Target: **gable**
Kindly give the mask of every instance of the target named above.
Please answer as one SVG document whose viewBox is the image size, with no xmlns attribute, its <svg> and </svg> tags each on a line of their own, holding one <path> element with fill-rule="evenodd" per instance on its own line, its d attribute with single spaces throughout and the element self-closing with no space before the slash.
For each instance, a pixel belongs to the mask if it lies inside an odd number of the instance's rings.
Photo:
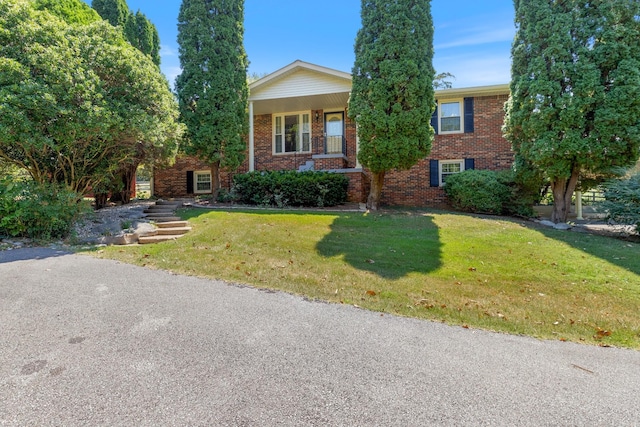
<svg viewBox="0 0 640 427">
<path fill-rule="evenodd" d="M 322 95 L 338 93 L 349 93 L 351 89 L 351 80 L 306 69 L 299 69 L 291 73 L 283 76 L 258 87 L 250 92 L 250 101 L 255 101 L 295 97 Z"/>
</svg>

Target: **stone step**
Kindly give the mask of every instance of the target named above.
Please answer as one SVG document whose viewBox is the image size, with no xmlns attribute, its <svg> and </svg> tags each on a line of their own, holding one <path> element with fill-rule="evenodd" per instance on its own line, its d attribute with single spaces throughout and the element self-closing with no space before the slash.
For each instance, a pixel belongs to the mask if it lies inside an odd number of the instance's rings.
<svg viewBox="0 0 640 427">
<path fill-rule="evenodd" d="M 183 227 L 187 227 L 189 222 L 185 221 L 167 221 L 165 222 L 160 222 L 154 225 L 158 228 L 164 228 Z"/>
<path fill-rule="evenodd" d="M 167 227 L 165 228 L 160 228 L 156 229 L 157 235 L 181 235 L 186 233 L 190 231 L 192 227 Z"/>
<path fill-rule="evenodd" d="M 183 236 L 184 235 L 154 235 L 156 236 L 151 236 L 139 237 L 138 242 L 140 244 L 149 244 L 162 242 L 167 241 L 175 240 Z"/>
<path fill-rule="evenodd" d="M 172 211 L 163 211 L 159 212 L 145 212 L 147 218 L 152 217 L 171 217 L 175 216 L 175 213 Z"/>
<path fill-rule="evenodd" d="M 161 206 L 152 206 L 143 210 L 144 213 L 153 213 L 157 212 L 160 213 L 164 213 L 168 212 L 171 213 L 175 211 L 175 209 L 171 207 Z"/>
<path fill-rule="evenodd" d="M 169 222 L 180 221 L 181 219 L 180 217 L 172 216 L 160 216 L 150 215 L 146 217 L 146 218 L 150 220 L 156 222 L 154 223 Z"/>
<path fill-rule="evenodd" d="M 157 206 L 173 206 L 178 207 L 182 206 L 183 203 L 180 201 L 171 201 L 160 200 L 156 201 L 156 203 Z"/>
</svg>

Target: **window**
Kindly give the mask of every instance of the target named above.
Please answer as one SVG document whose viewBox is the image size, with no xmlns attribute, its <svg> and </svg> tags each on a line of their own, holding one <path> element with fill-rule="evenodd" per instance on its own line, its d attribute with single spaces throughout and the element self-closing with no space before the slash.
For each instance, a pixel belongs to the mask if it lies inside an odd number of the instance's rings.
<svg viewBox="0 0 640 427">
<path fill-rule="evenodd" d="M 462 132 L 463 128 L 462 123 L 462 101 L 452 101 L 450 102 L 443 102 L 439 104 L 439 125 L 440 133 L 444 134 L 447 133 L 457 133 Z"/>
<path fill-rule="evenodd" d="M 273 117 L 274 147 L 274 153 L 277 154 L 301 152 L 310 152 L 311 148 L 310 144 L 311 136 L 310 113 L 298 113 L 296 114 L 290 114 L 276 115 Z"/>
<path fill-rule="evenodd" d="M 431 118 L 431 124 L 437 134 L 474 133 L 474 106 L 475 102 L 473 97 L 468 97 L 463 99 L 438 101 L 436 108 Z"/>
<path fill-rule="evenodd" d="M 212 185 L 211 172 L 209 171 L 195 171 L 194 174 L 194 178 L 195 184 L 194 193 L 198 194 L 201 193 L 211 193 L 212 189 Z"/>
<path fill-rule="evenodd" d="M 439 182 L 440 186 L 444 185 L 448 176 L 454 174 L 464 171 L 464 160 L 447 160 L 445 161 L 440 161 L 439 164 L 440 175 Z"/>
<path fill-rule="evenodd" d="M 453 160 L 439 160 L 433 159 L 429 160 L 429 181 L 431 187 L 440 187 L 444 185 L 448 176 L 468 170 L 475 169 L 475 158 L 465 158 L 467 159 Z"/>
</svg>

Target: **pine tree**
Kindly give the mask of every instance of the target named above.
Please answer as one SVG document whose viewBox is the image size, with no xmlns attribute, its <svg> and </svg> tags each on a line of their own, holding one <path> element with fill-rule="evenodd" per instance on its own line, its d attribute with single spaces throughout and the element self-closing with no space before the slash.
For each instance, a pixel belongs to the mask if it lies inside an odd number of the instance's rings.
<svg viewBox="0 0 640 427">
<path fill-rule="evenodd" d="M 430 120 L 434 105 L 434 71 L 432 63 L 433 51 L 433 27 L 429 0 L 362 0 L 361 7 L 362 26 L 357 35 L 355 46 L 355 62 L 352 75 L 353 83 L 348 115 L 357 122 L 360 142 L 359 161 L 372 172 L 371 188 L 367 203 L 368 209 L 377 209 L 379 205 L 386 171 L 394 169 L 409 169 L 430 152 L 434 133 Z"/>
<path fill-rule="evenodd" d="M 512 70 L 511 97 L 507 104 L 504 129 L 506 137 L 511 141 L 517 158 L 537 169 L 549 180 L 554 199 L 553 222 L 566 222 L 573 192 L 582 179 L 609 175 L 614 168 L 630 166 L 638 159 L 640 143 L 640 50 L 640 2 L 627 0 L 588 1 L 584 0 L 515 0 L 517 33 L 512 48 Z"/>
<path fill-rule="evenodd" d="M 247 73 L 248 63 L 243 44 L 244 0 L 182 0 L 178 21 L 178 37 L 180 61 L 183 70 L 176 80 L 176 86 L 182 118 L 187 127 L 188 141 L 186 151 L 199 157 L 211 164 L 213 187 L 215 193 L 220 187 L 219 168 L 234 170 L 243 162 L 246 148 L 244 137 L 248 130 L 248 96 Z"/>
</svg>

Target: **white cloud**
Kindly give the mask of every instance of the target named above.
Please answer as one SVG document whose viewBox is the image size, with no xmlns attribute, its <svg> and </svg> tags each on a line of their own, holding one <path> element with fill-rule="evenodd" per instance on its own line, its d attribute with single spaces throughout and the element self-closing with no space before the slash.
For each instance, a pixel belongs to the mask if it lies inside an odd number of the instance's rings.
<svg viewBox="0 0 640 427">
<path fill-rule="evenodd" d="M 452 32 L 444 35 L 439 39 L 444 39 L 444 41 L 440 41 L 434 46 L 435 50 L 461 47 L 474 46 L 493 43 L 510 42 L 514 39 L 515 29 L 508 27 L 500 28 L 478 27 L 465 30 L 466 31 L 456 33 Z"/>
<path fill-rule="evenodd" d="M 173 57 L 178 55 L 177 51 L 174 47 L 169 45 L 161 44 L 160 47 L 160 51 L 159 53 L 161 57 Z"/>
<path fill-rule="evenodd" d="M 166 77 L 169 83 L 172 88 L 174 87 L 176 77 L 180 74 L 181 74 L 182 70 L 181 67 L 177 66 L 165 66 L 161 65 L 161 69 L 164 74 Z"/>
</svg>

